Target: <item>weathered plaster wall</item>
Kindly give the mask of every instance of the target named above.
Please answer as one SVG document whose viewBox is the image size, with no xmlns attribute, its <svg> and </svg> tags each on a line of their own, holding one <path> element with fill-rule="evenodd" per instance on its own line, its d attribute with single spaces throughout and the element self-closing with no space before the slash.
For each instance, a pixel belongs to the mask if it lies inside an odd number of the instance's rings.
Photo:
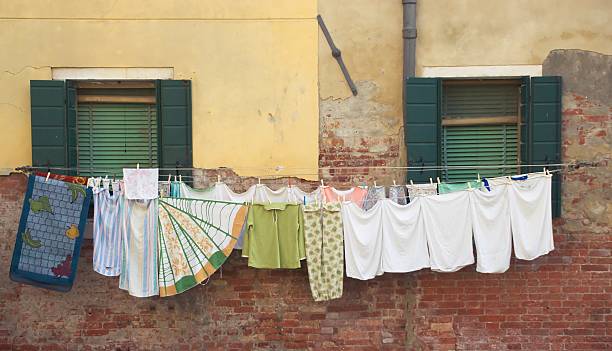
<svg viewBox="0 0 612 351">
<path fill-rule="evenodd" d="M 337 182 L 363 181 L 377 179 L 379 183 L 390 182 L 392 178 L 402 180 L 401 174 L 372 170 L 360 167 L 399 165 L 402 133 L 402 92 L 401 88 L 402 64 L 402 42 L 401 38 L 402 18 L 402 1 L 352 0 L 319 0 L 318 8 L 336 44 L 342 52 L 342 56 L 351 75 L 357 85 L 358 95 L 353 97 L 323 35 L 319 32 L 320 153 L 320 167 L 357 167 L 353 169 L 321 170 L 321 176 Z"/>
<path fill-rule="evenodd" d="M 582 49 L 611 54 L 612 29 L 609 23 L 612 10 L 612 2 L 605 0 L 583 0 L 579 1 L 565 0 L 515 0 L 511 1 L 497 0 L 419 0 L 417 7 L 417 75 L 421 74 L 423 66 L 515 65 L 532 64 L 540 64 L 552 49 Z"/>
<path fill-rule="evenodd" d="M 4 1 L 0 7 L 0 47 L 3 53 L 0 63 L 0 124 L 11 127 L 0 130 L 0 149 L 13 151 L 0 153 L 0 167 L 16 167 L 31 163 L 29 79 L 51 79 L 51 67 L 174 67 L 174 79 L 192 79 L 194 166 L 205 168 L 225 166 L 234 168 L 243 175 L 267 174 L 278 165 L 287 168 L 306 168 L 315 174 L 307 177 L 315 178 L 318 163 L 318 89 L 316 1 L 259 1 L 249 0 L 231 1 L 189 1 L 180 3 L 164 1 L 97 1 L 93 2 L 32 0 L 25 2 Z"/>
</svg>

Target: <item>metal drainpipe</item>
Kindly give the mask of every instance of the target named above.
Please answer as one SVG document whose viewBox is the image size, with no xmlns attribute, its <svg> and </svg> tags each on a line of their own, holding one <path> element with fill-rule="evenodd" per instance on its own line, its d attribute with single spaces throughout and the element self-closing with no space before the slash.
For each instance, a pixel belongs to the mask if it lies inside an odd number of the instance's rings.
<svg viewBox="0 0 612 351">
<path fill-rule="evenodd" d="M 415 76 L 416 39 L 417 38 L 416 17 L 416 12 L 417 0 L 402 0 L 403 10 L 403 28 L 402 32 L 403 38 L 403 81 L 405 82 L 406 78 Z"/>
</svg>

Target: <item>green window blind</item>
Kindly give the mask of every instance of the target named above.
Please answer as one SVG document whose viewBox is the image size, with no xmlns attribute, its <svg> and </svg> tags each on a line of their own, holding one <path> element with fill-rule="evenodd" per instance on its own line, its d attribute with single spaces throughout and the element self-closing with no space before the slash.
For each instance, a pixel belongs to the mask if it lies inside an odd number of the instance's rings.
<svg viewBox="0 0 612 351">
<path fill-rule="evenodd" d="M 487 84 L 486 82 L 482 84 L 473 84 L 475 83 L 463 84 L 457 83 L 444 85 L 442 103 L 442 116 L 447 117 L 465 118 L 472 117 L 517 116 L 519 107 L 519 87 L 518 82 L 514 84 Z"/>
<path fill-rule="evenodd" d="M 124 167 L 135 167 L 138 162 L 141 167 L 158 167 L 158 130 L 156 106 L 149 104 L 78 104 L 77 122 L 78 166 L 80 175 L 95 176 L 101 176 L 113 174 L 120 175 Z"/>
<path fill-rule="evenodd" d="M 443 127 L 442 148 L 442 160 L 445 165 L 450 166 L 473 165 L 483 166 L 510 165 L 518 164 L 518 138 L 517 125 L 503 124 L 501 125 L 450 126 Z M 485 168 L 473 169 L 445 169 L 442 174 L 445 181 L 464 181 L 476 179 L 478 173 L 482 177 L 490 177 L 501 176 L 510 172 L 518 172 L 518 165 L 516 169 Z"/>
</svg>

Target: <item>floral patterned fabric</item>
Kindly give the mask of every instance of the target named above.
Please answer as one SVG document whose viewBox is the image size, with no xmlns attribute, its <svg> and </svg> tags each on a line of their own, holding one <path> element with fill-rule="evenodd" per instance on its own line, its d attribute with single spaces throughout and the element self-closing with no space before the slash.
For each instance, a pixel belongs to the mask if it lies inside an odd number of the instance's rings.
<svg viewBox="0 0 612 351">
<path fill-rule="evenodd" d="M 192 199 L 160 198 L 159 203 L 159 234 L 158 238 L 159 254 L 159 293 L 162 297 L 175 295 L 185 291 L 199 284 L 215 272 L 225 261 L 232 251 L 240 234 L 247 214 L 247 207 L 237 203 Z"/>
<path fill-rule="evenodd" d="M 344 262 L 342 221 L 340 211 L 341 206 L 339 202 L 320 204 L 315 203 L 303 206 L 304 216 L 305 245 L 311 293 L 315 301 L 324 301 L 339 298 L 343 295 L 343 274 Z"/>
</svg>

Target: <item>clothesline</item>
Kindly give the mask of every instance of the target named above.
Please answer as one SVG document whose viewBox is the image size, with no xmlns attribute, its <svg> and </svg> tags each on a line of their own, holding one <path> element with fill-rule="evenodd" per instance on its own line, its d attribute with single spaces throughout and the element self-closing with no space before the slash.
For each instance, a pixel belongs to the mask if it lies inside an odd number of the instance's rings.
<svg viewBox="0 0 612 351">
<path fill-rule="evenodd" d="M 314 168 L 310 167 L 235 167 L 240 169 L 259 170 L 274 170 L 278 172 L 289 170 L 325 170 L 362 169 L 419 170 L 450 170 L 473 169 L 490 169 L 507 168 L 530 167 L 582 167 L 596 165 L 592 162 L 577 161 L 570 163 L 546 163 L 513 165 L 462 165 L 430 166 L 427 165 L 417 166 L 326 166 Z M 16 170 L 25 170 L 29 169 L 46 170 L 76 170 L 112 171 L 117 171 L 110 169 L 71 167 L 57 167 L 35 166 L 24 166 L 16 168 Z M 227 167 L 206 168 L 184 167 L 175 167 L 173 168 L 156 168 L 161 171 L 216 170 L 218 171 L 232 169 Z"/>
</svg>

